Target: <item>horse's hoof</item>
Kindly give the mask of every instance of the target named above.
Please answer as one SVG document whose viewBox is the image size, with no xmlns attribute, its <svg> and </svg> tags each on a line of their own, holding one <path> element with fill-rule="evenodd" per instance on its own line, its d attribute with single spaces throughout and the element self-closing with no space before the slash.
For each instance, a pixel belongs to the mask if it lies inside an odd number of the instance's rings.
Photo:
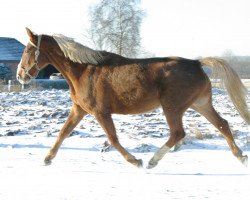
<svg viewBox="0 0 250 200">
<path fill-rule="evenodd" d="M 45 159 L 44 162 L 45 166 L 51 165 L 52 161 L 50 160 Z"/>
<path fill-rule="evenodd" d="M 136 163 L 135 164 L 136 167 L 141 168 L 143 167 L 143 160 L 142 159 L 138 159 Z"/>
<path fill-rule="evenodd" d="M 245 155 L 241 157 L 240 160 L 245 167 L 249 166 L 248 165 L 248 157 L 249 156 Z"/>
<path fill-rule="evenodd" d="M 145 168 L 150 169 L 151 169 L 157 166 L 158 162 L 154 161 L 155 160 L 150 160 L 147 167 Z"/>
</svg>

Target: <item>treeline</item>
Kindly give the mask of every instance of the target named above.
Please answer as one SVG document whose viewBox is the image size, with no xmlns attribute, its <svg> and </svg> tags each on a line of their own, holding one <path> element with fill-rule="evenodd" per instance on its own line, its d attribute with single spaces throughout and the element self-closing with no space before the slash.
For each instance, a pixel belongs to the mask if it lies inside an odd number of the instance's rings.
<svg viewBox="0 0 250 200">
<path fill-rule="evenodd" d="M 239 75 L 242 79 L 250 79 L 250 56 L 226 56 L 222 58 L 226 60 L 227 60 L 232 67 Z"/>
</svg>

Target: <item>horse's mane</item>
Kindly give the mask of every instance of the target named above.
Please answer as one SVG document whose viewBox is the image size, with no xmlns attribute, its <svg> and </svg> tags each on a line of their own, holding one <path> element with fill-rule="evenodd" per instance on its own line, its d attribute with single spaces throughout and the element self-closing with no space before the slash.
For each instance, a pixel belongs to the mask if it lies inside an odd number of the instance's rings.
<svg viewBox="0 0 250 200">
<path fill-rule="evenodd" d="M 84 64 L 90 64 L 97 65 L 106 64 L 110 64 L 111 60 L 113 60 L 112 62 L 119 60 L 125 62 L 123 61 L 130 60 L 126 58 L 116 54 L 107 52 L 105 51 L 97 51 L 83 45 L 74 41 L 74 39 L 61 35 L 56 34 L 52 36 L 55 39 L 65 56 L 74 62 L 76 62 Z"/>
<path fill-rule="evenodd" d="M 154 62 L 164 62 L 174 59 L 169 57 L 161 58 L 153 58 L 137 59 L 127 58 L 114 53 L 104 51 L 100 51 L 94 50 L 81 44 L 74 41 L 74 39 L 62 35 L 54 34 L 53 37 L 66 57 L 75 62 L 83 64 L 90 64 L 98 66 L 105 66 L 103 65 L 112 66 L 120 66 L 128 64 L 138 63 L 143 64 L 148 64 Z"/>
</svg>

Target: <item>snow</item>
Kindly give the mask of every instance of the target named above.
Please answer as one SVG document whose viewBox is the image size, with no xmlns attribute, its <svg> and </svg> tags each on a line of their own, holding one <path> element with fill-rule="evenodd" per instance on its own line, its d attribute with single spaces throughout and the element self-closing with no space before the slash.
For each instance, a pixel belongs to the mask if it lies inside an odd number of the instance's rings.
<svg viewBox="0 0 250 200">
<path fill-rule="evenodd" d="M 138 169 L 126 162 L 118 152 L 112 148 L 107 152 L 101 152 L 106 138 L 105 134 L 93 117 L 89 115 L 85 117 L 63 144 L 51 166 L 44 166 L 43 160 L 51 145 L 55 142 L 58 132 L 66 119 L 72 104 L 69 98 L 69 90 L 45 90 L 43 91 L 28 91 L 17 93 L 0 93 L 0 200 L 18 200 L 22 199 L 29 200 L 76 200 L 80 199 L 101 200 L 134 199 L 200 199 L 249 199 L 249 187 L 250 179 L 249 168 L 245 168 L 232 154 L 226 142 L 207 120 L 192 110 L 188 110 L 184 117 L 184 125 L 187 135 L 184 143 L 178 151 L 171 151 L 161 160 L 156 168 L 149 170 L 145 168 Z M 165 143 L 170 131 L 160 108 L 152 112 L 140 115 L 113 115 L 120 141 L 126 149 L 138 158 L 143 159 L 145 166 L 155 151 Z M 246 155 L 250 156 L 250 144 L 249 127 L 241 118 L 235 110 L 223 89 L 213 89 L 213 100 L 216 110 L 227 120 L 234 131 L 236 142 Z"/>
</svg>

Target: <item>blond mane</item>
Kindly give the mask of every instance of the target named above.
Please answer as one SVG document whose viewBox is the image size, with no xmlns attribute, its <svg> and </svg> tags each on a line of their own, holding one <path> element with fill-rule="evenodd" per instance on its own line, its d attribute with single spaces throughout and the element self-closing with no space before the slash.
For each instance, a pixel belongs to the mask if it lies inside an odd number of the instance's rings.
<svg viewBox="0 0 250 200">
<path fill-rule="evenodd" d="M 103 61 L 104 60 L 104 56 L 103 56 L 101 51 L 96 51 L 81 44 L 74 41 L 74 39 L 61 35 L 56 34 L 52 36 L 55 39 L 65 56 L 74 62 L 85 64 L 90 64 L 97 65 Z"/>
</svg>

